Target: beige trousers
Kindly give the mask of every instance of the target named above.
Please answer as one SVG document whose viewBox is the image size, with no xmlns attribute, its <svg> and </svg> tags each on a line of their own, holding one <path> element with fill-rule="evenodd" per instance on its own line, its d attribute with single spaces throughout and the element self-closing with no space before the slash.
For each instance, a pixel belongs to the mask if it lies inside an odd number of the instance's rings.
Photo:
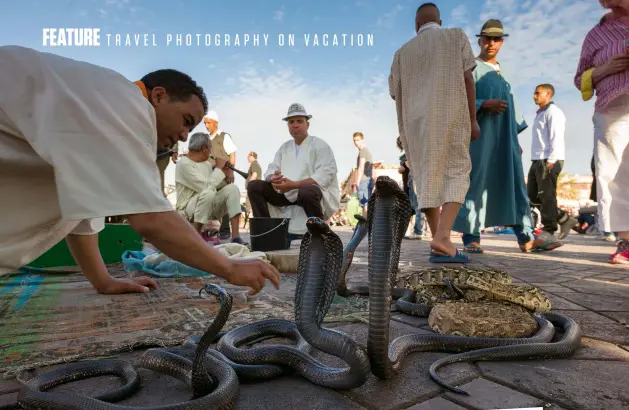
<svg viewBox="0 0 629 410">
<path fill-rule="evenodd" d="M 212 220 L 221 220 L 226 213 L 230 219 L 241 213 L 240 198 L 240 192 L 237 186 L 233 184 L 230 184 L 217 191 L 211 190 L 205 190 L 190 200 L 187 205 L 185 211 L 185 216 L 187 219 L 197 223 L 206 224 Z"/>
</svg>

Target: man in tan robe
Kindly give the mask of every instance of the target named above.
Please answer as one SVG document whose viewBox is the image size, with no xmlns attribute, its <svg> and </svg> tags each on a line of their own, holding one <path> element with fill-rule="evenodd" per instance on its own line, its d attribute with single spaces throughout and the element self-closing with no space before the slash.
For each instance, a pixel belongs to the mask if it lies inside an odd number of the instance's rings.
<svg viewBox="0 0 629 410">
<path fill-rule="evenodd" d="M 426 3 L 418 8 L 416 15 L 416 26 L 417 36 L 406 43 L 396 52 L 392 63 L 389 84 L 391 97 L 395 100 L 400 135 L 417 189 L 419 207 L 425 214 L 433 234 L 431 262 L 469 262 L 468 258 L 459 252 L 450 239 L 451 229 L 468 189 L 471 164 L 469 153 L 469 142 L 479 137 L 480 132 L 475 115 L 475 91 L 472 73 L 476 63 L 468 38 L 460 28 L 442 29 L 438 7 L 431 3 Z"/>
<path fill-rule="evenodd" d="M 211 152 L 209 136 L 204 133 L 195 133 L 190 138 L 188 149 L 190 153 L 177 164 L 175 177 L 177 197 L 176 210 L 189 221 L 193 222 L 195 228 L 200 234 L 203 226 L 212 220 L 220 220 L 225 214 L 230 219 L 231 225 L 232 242 L 245 245 L 249 245 L 240 238 L 239 226 L 241 211 L 239 188 L 234 184 L 221 184 L 225 179 L 226 160 L 216 158 L 214 167 L 208 160 Z"/>
</svg>

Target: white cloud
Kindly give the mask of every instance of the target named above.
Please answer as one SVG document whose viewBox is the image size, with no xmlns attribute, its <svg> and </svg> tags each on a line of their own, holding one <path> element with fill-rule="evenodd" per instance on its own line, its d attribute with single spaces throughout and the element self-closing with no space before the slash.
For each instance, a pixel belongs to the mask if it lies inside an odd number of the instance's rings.
<svg viewBox="0 0 629 410">
<path fill-rule="evenodd" d="M 311 122 L 311 133 L 325 139 L 335 151 L 339 172 L 338 177 L 341 181 L 355 164 L 356 151 L 351 138 L 352 133 L 359 130 L 365 133 L 367 143 L 375 158 L 396 165 L 399 154 L 394 142 L 398 134 L 394 102 L 389 98 L 387 80 L 390 56 L 384 55 L 382 72 L 377 78 L 344 77 L 343 87 L 324 82 L 316 83 L 306 78 L 304 73 L 283 67 L 277 60 L 266 72 L 260 65 L 229 77 L 236 91 L 218 96 L 209 96 L 212 109 L 216 109 L 221 117 L 221 127 L 232 134 L 239 149 L 237 156 L 237 167 L 246 171 L 248 167 L 245 156 L 248 151 L 257 151 L 263 168 L 268 165 L 280 144 L 291 138 L 282 119 L 290 103 L 301 102 L 314 117 Z M 511 83 L 527 122 L 532 125 L 537 107 L 532 102 L 533 87 L 541 82 L 552 82 L 557 88 L 556 102 L 564 111 L 567 117 L 566 146 L 567 150 L 566 171 L 588 174 L 593 143 L 591 118 L 593 111 L 593 102 L 584 103 L 572 82 L 584 36 L 604 12 L 595 2 L 584 0 L 527 1 L 520 5 L 514 0 L 487 0 L 477 20 L 467 18 L 468 25 L 463 25 L 477 53 L 478 49 L 474 35 L 487 18 L 500 18 L 510 34 L 499 56 L 506 76 Z M 529 167 L 531 136 L 530 128 L 519 136 L 524 151 L 523 162 L 526 173 Z M 391 24 L 395 15 L 402 7 L 398 5 L 378 21 L 380 25 Z M 167 170 L 167 181 L 174 181 L 174 166 Z M 466 9 L 459 8 L 451 15 L 463 18 Z M 244 187 L 242 179 L 237 175 L 238 186 Z"/>
<path fill-rule="evenodd" d="M 282 21 L 284 17 L 285 13 L 283 10 L 275 10 L 273 14 L 273 19 L 275 20 Z"/>
<path fill-rule="evenodd" d="M 398 14 L 404 9 L 400 4 L 396 4 L 391 10 L 383 14 L 377 19 L 376 24 L 377 27 L 392 29 L 394 25 Z"/>
<path fill-rule="evenodd" d="M 475 51 L 479 50 L 475 34 L 479 32 L 482 25 L 488 18 L 497 18 L 502 21 L 506 32 L 510 34 L 506 39 L 499 55 L 499 60 L 507 79 L 511 84 L 519 101 L 528 124 L 532 125 L 537 107 L 533 104 L 532 95 L 536 85 L 542 83 L 552 83 L 557 91 L 555 100 L 567 116 L 566 147 L 566 159 L 565 168 L 567 172 L 589 173 L 593 142 L 593 135 L 591 118 L 593 113 L 593 103 L 582 101 L 573 81 L 579 58 L 582 43 L 588 31 L 598 22 L 604 11 L 597 2 L 586 0 L 521 1 L 515 0 L 486 0 L 478 20 L 469 19 L 467 24 L 460 25 L 468 35 Z M 520 137 L 524 153 L 524 167 L 528 170 L 531 133 L 529 128 Z"/>
<path fill-rule="evenodd" d="M 461 4 L 453 8 L 450 14 L 450 19 L 454 24 L 458 24 L 464 22 L 469 19 L 469 10 L 468 10 L 466 5 L 465 4 Z"/>
<path fill-rule="evenodd" d="M 249 69 L 239 76 L 237 91 L 230 95 L 218 96 L 209 96 L 211 108 L 216 110 L 220 117 L 220 127 L 231 134 L 238 148 L 237 159 L 237 168 L 247 171 L 246 153 L 250 151 L 256 151 L 264 172 L 281 144 L 290 139 L 286 124 L 282 119 L 291 103 L 298 102 L 304 105 L 307 111 L 313 115 L 310 127 L 310 133 L 327 141 L 333 149 L 339 170 L 338 177 L 340 182 L 355 165 L 357 151 L 353 144 L 352 133 L 362 131 L 375 158 L 396 165 L 399 154 L 395 142 L 398 134 L 394 103 L 388 95 L 388 87 L 385 76 L 371 79 L 367 82 L 357 81 L 345 83 L 343 88 L 309 81 L 293 70 L 279 65 L 277 61 L 268 72 L 258 69 Z M 174 183 L 174 168 L 171 164 L 167 171 L 166 183 Z M 243 178 L 236 176 L 238 185 L 243 189 Z M 193 132 L 204 131 L 204 127 L 201 123 Z"/>
</svg>

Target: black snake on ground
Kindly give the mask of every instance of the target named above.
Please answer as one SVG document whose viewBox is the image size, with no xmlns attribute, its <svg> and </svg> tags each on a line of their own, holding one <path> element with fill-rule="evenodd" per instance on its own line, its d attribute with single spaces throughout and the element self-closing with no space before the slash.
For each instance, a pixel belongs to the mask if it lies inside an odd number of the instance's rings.
<svg viewBox="0 0 629 410">
<path fill-rule="evenodd" d="M 293 371 L 315 384 L 336 389 L 351 389 L 361 386 L 367 379 L 370 371 L 380 379 L 390 379 L 407 355 L 413 352 L 430 351 L 465 353 L 448 357 L 435 363 L 431 369 L 431 376 L 444 387 L 458 391 L 441 381 L 436 374 L 438 367 L 452 362 L 472 360 L 505 360 L 513 358 L 551 358 L 568 356 L 579 346 L 581 330 L 573 320 L 554 313 L 537 314 L 538 331 L 530 338 L 494 338 L 468 337 L 437 334 L 411 334 L 389 341 L 389 330 L 391 295 L 398 271 L 401 242 L 412 212 L 409 200 L 393 179 L 379 176 L 369 204 L 367 223 L 369 242 L 369 322 L 367 351 L 342 332 L 323 328 L 321 324 L 339 286 L 341 270 L 349 268 L 348 259 L 343 257 L 343 243 L 325 222 L 317 218 L 308 218 L 308 230 L 300 247 L 298 281 L 295 296 L 295 322 L 271 319 L 245 325 L 222 334 L 217 346 L 218 352 L 208 349 L 219 335 L 231 308 L 231 297 L 217 285 L 206 285 L 205 290 L 217 296 L 221 304 L 221 310 L 202 338 L 189 338 L 182 348 L 150 349 L 146 353 L 140 366 L 176 377 L 193 387 L 194 397 L 188 402 L 155 407 L 150 409 L 184 409 L 231 408 L 239 387 L 238 374 L 242 379 L 265 380 Z M 19 404 L 24 408 L 106 410 L 123 410 L 132 408 L 109 403 L 127 397 L 140 387 L 134 368 L 122 361 L 93 360 L 58 369 L 29 380 L 19 396 Z M 96 398 L 67 393 L 42 391 L 67 382 L 112 373 L 120 376 L 127 383 L 124 387 Z M 309 355 L 312 347 L 345 361 L 350 366 L 341 368 L 327 366 Z M 243 349 L 243 345 L 274 336 L 294 338 L 298 347 L 271 344 Z M 550 343 L 556 331 L 553 322 L 565 331 L 560 343 Z"/>
<path fill-rule="evenodd" d="M 216 349 L 236 363 L 247 364 L 273 364 L 293 368 L 302 376 L 315 384 L 336 389 L 350 389 L 361 386 L 367 379 L 369 372 L 369 361 L 363 348 L 345 334 L 331 329 L 322 328 L 321 324 L 334 297 L 341 269 L 343 244 L 340 239 L 322 219 L 312 217 L 307 220 L 307 231 L 302 241 L 300 250 L 297 286 L 295 296 L 295 322 L 272 319 L 253 323 L 234 329 L 221 338 Z M 350 367 L 336 368 L 325 365 L 309 355 L 290 346 L 276 345 L 268 345 L 242 349 L 239 346 L 248 340 L 282 333 L 282 329 L 293 325 L 296 321 L 299 334 L 312 346 L 321 351 L 340 358 L 347 363 Z"/>
<path fill-rule="evenodd" d="M 528 338 L 491 338 L 442 335 L 408 334 L 389 342 L 389 330 L 391 295 L 391 290 L 396 282 L 402 241 L 405 230 L 413 211 L 408 197 L 395 181 L 385 176 L 380 176 L 376 182 L 376 188 L 368 204 L 369 246 L 369 317 L 368 350 L 372 373 L 381 379 L 388 379 L 392 377 L 406 355 L 412 352 L 425 351 L 462 352 L 476 350 L 460 356 L 458 360 L 484 360 L 516 358 L 540 358 L 566 357 L 573 353 L 580 344 L 581 333 L 578 324 L 571 319 L 559 314 L 551 313 L 536 314 L 538 329 L 536 334 Z M 554 335 L 554 324 L 565 330 L 560 343 L 550 343 Z M 436 364 L 440 365 L 449 363 L 447 358 Z M 436 378 L 436 367 L 430 375 Z M 451 386 L 441 383 L 445 387 L 453 390 Z"/>
<path fill-rule="evenodd" d="M 140 385 L 139 376 L 134 368 L 127 362 L 119 360 L 91 360 L 71 364 L 43 374 L 26 381 L 18 396 L 18 405 L 25 409 L 78 410 L 131 410 L 137 407 L 118 405 L 112 403 L 126 398 L 139 389 Z M 148 410 L 185 410 L 230 409 L 233 405 L 239 389 L 239 381 L 236 373 L 229 364 L 206 353 L 227 321 L 232 305 L 232 297 L 222 287 L 208 283 L 199 293 L 204 290 L 218 299 L 220 310 L 200 340 L 192 354 L 192 359 L 177 355 L 162 349 L 148 349 L 142 357 L 140 367 L 175 377 L 192 387 L 193 395 L 190 401 L 146 408 Z M 67 392 L 49 392 L 45 390 L 67 383 L 102 375 L 116 375 L 124 380 L 124 386 L 94 398 Z"/>
</svg>

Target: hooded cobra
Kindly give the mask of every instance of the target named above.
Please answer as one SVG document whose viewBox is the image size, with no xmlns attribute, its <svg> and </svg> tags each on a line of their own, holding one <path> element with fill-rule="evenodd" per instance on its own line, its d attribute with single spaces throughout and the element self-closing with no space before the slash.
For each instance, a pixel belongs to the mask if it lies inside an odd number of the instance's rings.
<svg viewBox="0 0 629 410">
<path fill-rule="evenodd" d="M 409 199 L 395 181 L 385 176 L 380 176 L 376 182 L 376 188 L 368 204 L 369 274 L 369 316 L 368 349 L 372 373 L 381 379 L 388 379 L 392 377 L 408 353 L 422 351 L 465 352 L 476 350 L 464 355 L 458 356 L 458 360 L 505 360 L 511 358 L 565 357 L 573 353 L 580 343 L 581 334 L 577 323 L 562 315 L 551 313 L 537 314 L 538 332 L 530 338 L 498 338 L 468 337 L 437 334 L 411 334 L 399 337 L 389 344 L 389 330 L 391 295 L 391 289 L 396 280 L 402 241 L 405 230 L 413 211 Z M 556 331 L 553 323 L 563 328 L 565 332 L 560 343 L 550 343 Z M 436 363 L 431 374 L 435 378 L 437 366 L 449 363 L 448 358 Z"/>
<path fill-rule="evenodd" d="M 140 386 L 139 376 L 133 367 L 127 362 L 119 360 L 92 360 L 70 364 L 26 381 L 18 396 L 18 405 L 25 409 L 78 410 L 132 410 L 138 407 L 123 406 L 111 403 L 124 399 L 137 391 Z M 218 299 L 220 309 L 216 317 L 201 338 L 192 355 L 192 360 L 169 352 L 164 349 L 150 349 L 143 355 L 140 366 L 144 368 L 172 376 L 191 386 L 193 390 L 193 398 L 187 402 L 144 408 L 148 410 L 188 410 L 231 409 L 239 389 L 239 381 L 235 372 L 229 364 L 206 354 L 210 345 L 215 339 L 227 320 L 232 306 L 232 297 L 223 288 L 209 283 L 200 292 L 204 290 Z M 93 398 L 66 392 L 47 392 L 48 389 L 70 382 L 103 375 L 115 375 L 121 377 L 126 384 L 122 387 Z"/>
<path fill-rule="evenodd" d="M 358 220 L 352 236 L 343 249 L 343 257 L 342 268 L 336 294 L 343 297 L 349 297 L 353 295 L 369 296 L 369 286 L 362 284 L 357 285 L 349 289 L 346 282 L 346 275 L 352 265 L 354 252 L 358 246 L 367 235 L 369 231 L 368 220 L 361 215 L 357 214 L 353 216 Z M 415 292 L 408 289 L 400 288 L 392 288 L 391 293 L 392 299 L 396 300 L 395 307 L 400 312 L 409 315 L 426 317 L 430 314 L 431 307 L 425 304 L 415 303 Z M 450 283 L 446 283 L 453 293 L 455 292 Z"/>
<path fill-rule="evenodd" d="M 363 348 L 346 335 L 334 330 L 322 328 L 321 324 L 334 297 L 341 269 L 343 244 L 340 239 L 322 219 L 312 217 L 307 220 L 307 232 L 302 240 L 299 257 L 298 276 L 295 298 L 295 322 L 271 319 L 242 326 L 227 333 L 220 340 L 216 349 L 234 362 L 243 365 L 275 365 L 292 368 L 303 377 L 315 384 L 336 389 L 351 389 L 362 385 L 367 379 L 369 372 L 369 361 Z M 244 349 L 239 347 L 248 341 L 259 338 L 285 334 L 296 323 L 299 334 L 312 346 L 326 353 L 340 358 L 347 363 L 350 367 L 338 368 L 330 367 L 318 361 L 307 353 L 291 346 L 277 345 L 266 345 Z"/>
</svg>

